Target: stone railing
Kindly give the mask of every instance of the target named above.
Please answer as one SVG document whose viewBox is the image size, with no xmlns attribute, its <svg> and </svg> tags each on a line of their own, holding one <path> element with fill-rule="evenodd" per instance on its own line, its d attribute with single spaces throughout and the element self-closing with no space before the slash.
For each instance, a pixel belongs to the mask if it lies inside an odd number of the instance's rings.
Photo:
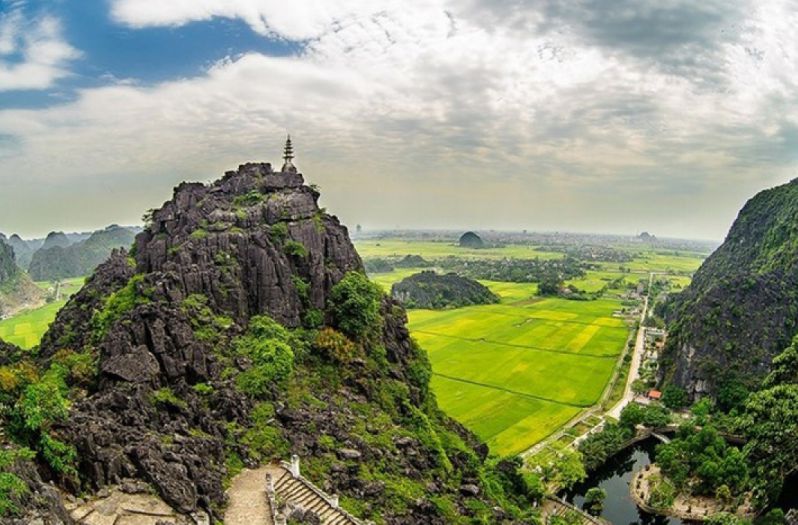
<svg viewBox="0 0 798 525">
<path fill-rule="evenodd" d="M 545 498 L 554 505 L 579 514 L 583 523 L 594 525 L 611 525 L 609 522 L 601 518 L 590 515 L 577 507 L 558 497 L 549 495 Z"/>
<path fill-rule="evenodd" d="M 354 525 L 373 525 L 373 522 L 361 520 L 352 515 L 340 506 L 339 497 L 336 495 L 330 495 L 319 488 L 311 481 L 301 475 L 300 468 L 300 461 L 298 456 L 293 454 L 290 462 L 281 461 L 281 466 L 287 470 L 293 478 L 299 481 L 338 512 L 342 514 Z"/>
</svg>

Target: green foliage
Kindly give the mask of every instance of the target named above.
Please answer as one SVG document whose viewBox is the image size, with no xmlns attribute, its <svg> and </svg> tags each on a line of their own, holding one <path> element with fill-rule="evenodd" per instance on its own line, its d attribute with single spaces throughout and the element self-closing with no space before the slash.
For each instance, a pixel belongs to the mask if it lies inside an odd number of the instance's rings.
<svg viewBox="0 0 798 525">
<path fill-rule="evenodd" d="M 287 255 L 299 258 L 303 258 L 307 256 L 307 250 L 304 245 L 300 242 L 292 240 L 288 240 L 284 242 L 283 247 L 284 250 Z"/>
<path fill-rule="evenodd" d="M 279 428 L 273 424 L 274 408 L 270 402 L 261 402 L 256 405 L 251 414 L 252 424 L 242 437 L 240 442 L 248 447 L 250 453 L 257 461 L 266 461 L 275 458 L 283 457 L 289 452 L 289 447 Z"/>
<path fill-rule="evenodd" d="M 625 427 L 632 429 L 639 424 L 644 426 L 653 428 L 667 426 L 670 422 L 670 413 L 666 408 L 653 405 L 645 406 L 635 403 L 631 403 L 623 409 L 620 419 L 620 424 Z"/>
<path fill-rule="evenodd" d="M 662 401 L 665 406 L 671 409 L 678 409 L 686 407 L 689 402 L 689 398 L 687 392 L 683 389 L 675 385 L 669 384 L 663 389 Z"/>
<path fill-rule="evenodd" d="M 0 449 L 0 517 L 18 516 L 20 509 L 19 505 L 20 499 L 28 494 L 30 490 L 23 480 L 16 475 L 11 470 L 18 461 L 27 461 L 34 458 L 36 454 L 29 449 L 23 447 L 18 449 L 10 448 L 4 448 Z"/>
<path fill-rule="evenodd" d="M 97 376 L 98 370 L 98 363 L 97 356 L 90 350 L 85 350 L 82 352 L 75 352 L 69 349 L 65 349 L 57 352 L 53 357 L 52 362 L 62 366 L 67 372 L 67 384 L 88 387 L 93 384 Z"/>
<path fill-rule="evenodd" d="M 679 490 L 687 490 L 692 493 L 713 496 L 721 485 L 728 487 L 733 495 L 738 495 L 747 488 L 748 470 L 744 457 L 740 450 L 727 444 L 726 440 L 711 426 L 707 426 L 696 432 L 689 428 L 681 429 L 678 436 L 669 443 L 657 446 L 656 461 L 662 471 L 674 484 Z"/>
<path fill-rule="evenodd" d="M 292 281 L 299 297 L 304 307 L 307 307 L 310 303 L 310 283 L 301 277 L 297 275 L 292 275 Z"/>
<path fill-rule="evenodd" d="M 201 240 L 205 239 L 209 236 L 209 232 L 203 228 L 199 228 L 195 230 L 190 234 L 190 238 L 196 240 Z"/>
<path fill-rule="evenodd" d="M 557 276 L 545 276 L 539 283 L 538 288 L 538 294 L 542 296 L 558 296 L 563 287 L 563 280 Z"/>
<path fill-rule="evenodd" d="M 647 503 L 652 507 L 658 509 L 666 509 L 672 506 L 678 492 L 676 488 L 669 479 L 660 475 L 650 475 L 649 480 L 651 488 L 648 497 Z"/>
<path fill-rule="evenodd" d="M 344 335 L 331 327 L 326 327 L 319 331 L 314 343 L 314 347 L 320 351 L 326 358 L 334 362 L 345 364 L 350 363 L 358 354 L 358 347 Z"/>
<path fill-rule="evenodd" d="M 234 206 L 239 207 L 245 207 L 252 206 L 259 203 L 263 201 L 264 196 L 259 192 L 255 190 L 252 190 L 247 193 L 243 195 L 239 195 L 234 198 L 233 202 Z"/>
<path fill-rule="evenodd" d="M 758 504 L 762 506 L 779 495 L 784 476 L 798 464 L 798 442 L 795 438 L 798 433 L 798 384 L 781 384 L 752 394 L 745 404 L 745 412 L 741 419 L 741 426 L 749 440 L 744 448 L 750 464 L 754 467 L 754 494 Z"/>
<path fill-rule="evenodd" d="M 181 304 L 181 309 L 189 316 L 192 326 L 194 335 L 197 340 L 216 345 L 220 343 L 226 331 L 232 327 L 234 323 L 230 317 L 215 314 L 208 305 L 208 299 L 205 295 L 194 293 L 185 298 Z"/>
<path fill-rule="evenodd" d="M 372 331 L 376 330 L 380 322 L 380 303 L 382 292 L 379 286 L 368 280 L 366 276 L 358 272 L 349 272 L 333 288 L 330 294 L 328 306 L 333 318 L 334 325 L 350 337 L 357 339 Z"/>
<path fill-rule="evenodd" d="M 635 434 L 634 429 L 627 426 L 616 424 L 608 421 L 601 432 L 591 434 L 584 439 L 579 445 L 579 450 L 582 454 L 586 470 L 590 471 L 594 470 L 605 463 L 609 458 L 620 450 L 628 440 L 632 438 Z"/>
<path fill-rule="evenodd" d="M 582 481 L 587 477 L 581 453 L 559 442 L 555 442 L 550 447 L 554 455 L 547 455 L 541 459 L 533 458 L 528 466 L 533 470 L 537 470 L 542 480 L 546 483 L 551 483 L 558 487 L 567 489 L 571 487 L 575 484 Z"/>
<path fill-rule="evenodd" d="M 143 275 L 139 274 L 132 277 L 124 287 L 106 298 L 104 305 L 102 309 L 94 313 L 91 322 L 93 330 L 98 340 L 102 338 L 113 323 L 115 322 L 138 305 L 150 302 L 150 300 L 140 289 L 144 279 Z"/>
<path fill-rule="evenodd" d="M 155 405 L 174 408 L 179 410 L 183 410 L 187 408 L 186 402 L 178 397 L 169 387 L 163 387 L 151 393 L 150 398 L 151 402 Z"/>
<path fill-rule="evenodd" d="M 303 319 L 303 326 L 310 329 L 318 328 L 322 326 L 324 322 L 324 313 L 320 310 L 316 308 L 309 308 L 305 313 Z"/>
<path fill-rule="evenodd" d="M 779 385 L 779 384 L 798 383 L 798 336 L 797 334 L 789 347 L 773 359 L 771 366 L 771 372 L 765 379 L 763 383 L 763 387 L 767 388 Z"/>
<path fill-rule="evenodd" d="M 41 431 L 46 431 L 52 423 L 64 420 L 68 416 L 69 403 L 66 397 L 67 389 L 65 381 L 66 372 L 60 365 L 54 364 L 42 377 L 40 381 L 29 384 L 24 390 L 13 409 L 12 416 L 15 430 L 20 434 L 35 435 Z"/>
<path fill-rule="evenodd" d="M 568 510 L 562 514 L 555 515 L 555 514 L 550 515 L 547 521 L 547 525 L 582 525 L 583 521 L 582 515 L 578 512 L 574 510 Z"/>
<path fill-rule="evenodd" d="M 207 383 L 198 383 L 194 385 L 193 384 L 192 389 L 198 394 L 206 397 L 212 395 L 214 392 L 214 387 Z"/>
<path fill-rule="evenodd" d="M 605 490 L 598 487 L 592 487 L 586 492 L 583 505 L 591 514 L 596 515 L 600 514 L 603 508 L 604 501 L 606 498 L 607 494 Z"/>
<path fill-rule="evenodd" d="M 286 239 L 288 235 L 288 228 L 286 224 L 282 222 L 280 222 L 271 226 L 269 232 L 270 236 L 274 241 L 278 243 L 282 243 Z"/>
<path fill-rule="evenodd" d="M 523 490 L 529 501 L 529 502 L 534 504 L 541 502 L 546 493 L 546 489 L 544 484 L 540 477 L 536 474 L 531 472 L 526 471 L 522 473 L 523 485 Z"/>
<path fill-rule="evenodd" d="M 30 492 L 29 487 L 24 483 L 22 479 L 10 472 L 0 472 L 0 517 L 15 516 L 19 515 L 20 510 L 18 500 Z"/>
<path fill-rule="evenodd" d="M 77 452 L 74 446 L 65 443 L 53 437 L 47 433 L 41 435 L 41 452 L 43 458 L 53 470 L 54 472 L 71 477 L 77 477 L 76 463 L 77 461 Z"/>
<path fill-rule="evenodd" d="M 287 379 L 293 370 L 294 354 L 289 342 L 289 333 L 283 326 L 267 316 L 256 316 L 251 319 L 246 334 L 237 338 L 233 342 L 236 354 L 248 357 L 252 362 L 252 366 L 247 370 L 239 374 L 236 380 L 236 385 L 243 391 L 251 395 L 259 396 L 267 393 L 271 386 Z"/>
<path fill-rule="evenodd" d="M 734 514 L 726 512 L 720 512 L 712 515 L 703 522 L 707 525 L 750 525 L 751 521 L 739 517 Z"/>
</svg>

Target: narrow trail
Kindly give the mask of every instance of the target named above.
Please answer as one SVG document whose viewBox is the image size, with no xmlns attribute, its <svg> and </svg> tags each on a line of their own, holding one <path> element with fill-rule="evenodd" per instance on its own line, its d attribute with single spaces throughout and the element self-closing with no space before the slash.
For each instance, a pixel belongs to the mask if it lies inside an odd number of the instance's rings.
<svg viewBox="0 0 798 525">
<path fill-rule="evenodd" d="M 257 469 L 245 469 L 234 478 L 228 491 L 229 503 L 224 516 L 224 525 L 273 525 L 273 520 L 266 493 L 266 473 L 275 475 L 279 472 L 278 468 L 271 466 L 264 466 Z"/>
</svg>

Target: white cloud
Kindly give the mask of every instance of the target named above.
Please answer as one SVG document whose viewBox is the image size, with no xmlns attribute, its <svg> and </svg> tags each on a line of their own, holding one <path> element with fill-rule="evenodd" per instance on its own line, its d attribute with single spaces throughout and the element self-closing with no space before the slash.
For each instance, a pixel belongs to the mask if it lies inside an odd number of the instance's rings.
<svg viewBox="0 0 798 525">
<path fill-rule="evenodd" d="M 252 53 L 219 62 L 202 75 L 147 87 L 128 83 L 82 90 L 76 101 L 46 109 L 0 111 L 0 136 L 14 137 L 11 143 L 0 141 L 1 180 L 6 191 L 0 197 L 0 224 L 11 222 L 17 213 L 8 195 L 33 194 L 42 183 L 63 189 L 77 203 L 87 198 L 83 185 L 121 192 L 111 207 L 87 201 L 80 212 L 93 213 L 97 224 L 135 220 L 143 209 L 160 203 L 171 185 L 183 179 L 210 178 L 244 160 L 278 160 L 280 135 L 289 130 L 296 136 L 300 168 L 323 187 L 326 203 L 348 221 L 387 226 L 458 225 L 629 231 L 654 228 L 658 233 L 719 237 L 743 199 L 763 186 L 787 179 L 795 168 L 793 124 L 798 128 L 795 25 L 788 2 L 767 2 L 740 23 L 739 38 L 725 39 L 711 55 L 722 59 L 711 68 L 713 82 L 682 69 L 650 67 L 652 57 L 618 53 L 619 41 L 605 47 L 585 38 L 577 24 L 535 31 L 547 18 L 532 11 L 532 30 L 497 22 L 489 27 L 446 0 L 392 3 L 296 1 L 289 6 L 265 1 L 184 1 L 116 0 L 112 7 L 116 19 L 134 27 L 182 24 L 215 16 L 240 17 L 261 33 L 306 41 L 300 56 L 275 58 Z M 708 200 L 714 212 L 689 222 Z M 47 205 L 43 199 L 30 199 L 27 208 Z M 11 174 L 22 172 L 28 182 L 18 182 Z"/>
<path fill-rule="evenodd" d="M 293 40 L 301 40 L 314 38 L 329 30 L 333 24 L 346 24 L 350 19 L 371 15 L 385 8 L 385 2 L 379 5 L 369 0 L 300 0 L 287 3 L 283 0 L 112 0 L 112 15 L 115 20 L 133 27 L 160 26 L 176 26 L 217 17 L 242 19 L 254 30 L 262 34 L 278 36 Z M 397 0 L 390 0 L 393 7 L 401 5 Z"/>
<path fill-rule="evenodd" d="M 38 90 L 49 88 L 59 79 L 69 75 L 67 67 L 69 62 L 80 56 L 79 52 L 71 46 L 63 39 L 59 21 L 51 16 L 42 16 L 32 20 L 26 19 L 21 9 L 12 9 L 0 16 L 0 92 L 25 89 Z M 13 60 L 15 55 L 21 56 L 19 60 Z"/>
</svg>

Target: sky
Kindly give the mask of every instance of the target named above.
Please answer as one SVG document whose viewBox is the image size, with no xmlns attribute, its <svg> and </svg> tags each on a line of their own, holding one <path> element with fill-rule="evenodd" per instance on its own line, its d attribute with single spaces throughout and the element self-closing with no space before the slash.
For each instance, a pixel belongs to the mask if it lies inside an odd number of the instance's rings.
<svg viewBox="0 0 798 525">
<path fill-rule="evenodd" d="M 635 234 L 644 231 L 671 237 L 721 239 L 744 202 L 758 191 L 793 179 L 798 168 L 798 0 L 340 0 L 0 0 L 0 231 L 32 237 L 54 230 L 85 231 L 111 224 L 138 224 L 144 211 L 162 204 L 181 180 L 211 181 L 248 160 L 279 163 L 285 134 L 293 135 L 298 169 L 322 190 L 322 205 L 352 227 L 505 229 Z"/>
</svg>

